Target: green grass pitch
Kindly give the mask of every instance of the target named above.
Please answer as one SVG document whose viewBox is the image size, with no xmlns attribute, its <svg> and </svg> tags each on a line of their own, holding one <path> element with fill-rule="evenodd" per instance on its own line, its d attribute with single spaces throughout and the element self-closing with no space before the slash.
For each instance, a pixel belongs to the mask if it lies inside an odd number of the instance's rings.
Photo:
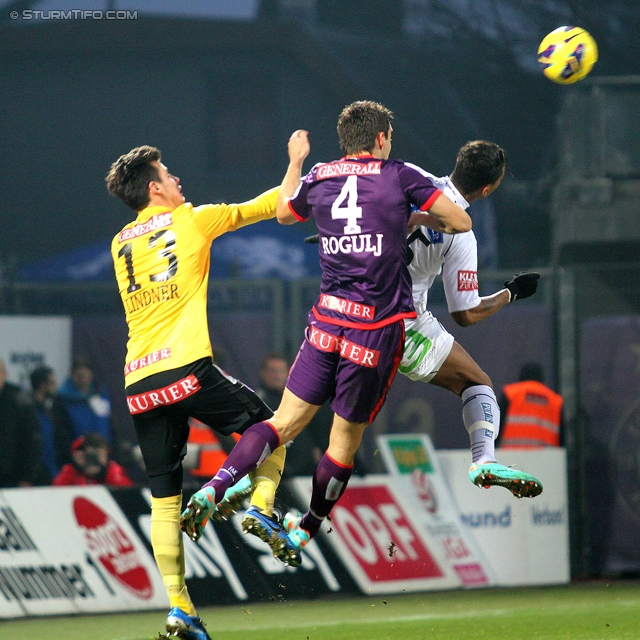
<svg viewBox="0 0 640 640">
<path fill-rule="evenodd" d="M 213 640 L 349 640 L 528 640 L 547 639 L 612 640 L 640 638 L 640 583 L 611 583 L 599 582 L 564 587 L 499 589 L 443 592 L 341 600 L 297 601 L 201 609 L 200 613 Z M 12 640 L 157 640 L 166 612 L 155 612 L 7 621 L 0 623 L 0 637 Z"/>
</svg>

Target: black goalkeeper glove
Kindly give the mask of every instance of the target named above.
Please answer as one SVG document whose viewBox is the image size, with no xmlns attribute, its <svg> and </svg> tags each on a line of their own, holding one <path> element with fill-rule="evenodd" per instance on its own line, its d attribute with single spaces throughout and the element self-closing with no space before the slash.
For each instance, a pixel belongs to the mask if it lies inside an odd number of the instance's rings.
<svg viewBox="0 0 640 640">
<path fill-rule="evenodd" d="M 319 242 L 319 236 L 320 235 L 316 234 L 304 238 L 304 243 L 311 244 L 318 244 Z"/>
<path fill-rule="evenodd" d="M 532 296 L 536 292 L 540 275 L 539 273 L 534 272 L 530 273 L 523 273 L 515 275 L 514 278 L 504 283 L 505 288 L 507 288 L 511 294 L 511 298 L 510 302 Z"/>
</svg>

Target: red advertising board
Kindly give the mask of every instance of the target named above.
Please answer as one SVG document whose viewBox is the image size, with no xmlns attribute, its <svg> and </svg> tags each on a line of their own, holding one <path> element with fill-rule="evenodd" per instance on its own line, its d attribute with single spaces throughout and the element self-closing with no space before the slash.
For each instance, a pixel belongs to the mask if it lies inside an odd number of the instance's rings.
<svg viewBox="0 0 640 640">
<path fill-rule="evenodd" d="M 368 578 L 373 582 L 384 581 L 426 579 L 442 577 L 443 573 L 401 507 L 386 486 L 372 486 L 366 487 L 348 488 L 338 504 L 332 512 L 332 526 L 337 531 Z"/>
<path fill-rule="evenodd" d="M 326 542 L 331 542 L 334 549 L 350 572 L 364 594 L 391 593 L 453 587 L 459 586 L 461 580 L 450 568 L 439 547 L 430 543 L 429 538 L 417 527 L 415 518 L 407 511 L 408 504 L 401 500 L 394 488 L 395 479 L 388 477 L 370 475 L 365 478 L 353 479 L 331 514 L 331 521 L 323 527 Z M 301 495 L 308 496 L 309 485 L 296 479 L 296 485 Z"/>
</svg>

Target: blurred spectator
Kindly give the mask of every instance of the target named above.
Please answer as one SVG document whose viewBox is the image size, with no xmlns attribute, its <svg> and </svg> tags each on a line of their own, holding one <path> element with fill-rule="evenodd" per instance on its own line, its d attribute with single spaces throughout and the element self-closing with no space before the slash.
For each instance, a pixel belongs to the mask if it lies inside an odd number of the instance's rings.
<svg viewBox="0 0 640 640">
<path fill-rule="evenodd" d="M 99 387 L 96 383 L 93 369 L 86 360 L 78 358 L 73 363 L 70 377 L 63 383 L 58 392 L 71 419 L 75 438 L 92 432 L 99 432 L 110 445 L 112 440 L 111 431 L 111 404 L 107 388 L 103 385 Z"/>
<path fill-rule="evenodd" d="M 42 459 L 50 474 L 49 482 L 58 475 L 62 465 L 70 461 L 70 447 L 74 436 L 72 423 L 63 403 L 57 393 L 57 383 L 54 371 L 50 366 L 42 365 L 33 370 L 30 375 L 30 379 L 35 407 L 40 422 L 42 445 Z"/>
<path fill-rule="evenodd" d="M 306 475 L 313 475 L 319 462 L 328 446 L 333 417 L 333 413 L 327 401 L 318 411 L 305 430 L 300 433 L 287 449 L 287 455 L 283 475 L 287 477 Z M 276 352 L 272 352 L 267 354 L 263 360 L 260 371 L 260 385 L 255 391 L 264 401 L 270 407 L 275 410 L 280 404 L 288 376 L 290 367 L 288 361 L 283 355 Z M 357 454 L 354 469 L 355 473 L 362 473 L 362 466 Z"/>
<path fill-rule="evenodd" d="M 260 383 L 256 391 L 257 395 L 273 410 L 277 409 L 282 398 L 289 372 L 289 364 L 287 360 L 283 355 L 276 352 L 270 352 L 264 358 L 260 370 Z"/>
<path fill-rule="evenodd" d="M 519 382 L 508 384 L 503 389 L 504 396 L 500 404 L 503 424 L 500 429 L 499 444 L 502 448 L 532 449 L 553 446 L 560 446 L 560 432 L 563 400 L 560 395 L 544 385 L 543 369 L 537 361 L 524 364 L 520 372 Z"/>
<path fill-rule="evenodd" d="M 129 478 L 124 468 L 109 458 L 109 446 L 106 440 L 100 433 L 91 432 L 76 438 L 71 446 L 72 462 L 63 466 L 60 472 L 53 481 L 53 486 L 82 485 L 90 485 L 101 484 L 113 486 L 133 486 L 133 482 Z"/>
<path fill-rule="evenodd" d="M 50 479 L 42 460 L 42 444 L 38 416 L 31 398 L 18 386 L 7 381 L 7 373 L 4 361 L 0 360 L 0 449 L 2 456 L 2 463 L 0 467 L 0 488 L 21 487 L 48 484 Z"/>
</svg>

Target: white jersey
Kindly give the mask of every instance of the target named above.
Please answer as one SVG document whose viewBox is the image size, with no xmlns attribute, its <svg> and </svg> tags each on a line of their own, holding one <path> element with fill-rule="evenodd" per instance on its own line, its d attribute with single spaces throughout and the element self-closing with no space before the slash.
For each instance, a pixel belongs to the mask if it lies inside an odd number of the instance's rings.
<svg viewBox="0 0 640 640">
<path fill-rule="evenodd" d="M 414 232 L 411 236 L 416 236 L 410 246 L 414 254 L 409 269 L 412 281 L 412 289 L 414 305 L 418 315 L 426 312 L 428 292 L 437 275 L 441 273 L 449 312 L 464 311 L 478 306 L 481 301 L 478 292 L 477 261 L 477 243 L 473 231 L 454 235 L 434 231 L 426 227 L 419 226 L 419 233 Z M 466 210 L 469 204 L 454 185 L 449 177 L 436 177 L 429 174 L 435 185 L 454 202 Z"/>
</svg>

